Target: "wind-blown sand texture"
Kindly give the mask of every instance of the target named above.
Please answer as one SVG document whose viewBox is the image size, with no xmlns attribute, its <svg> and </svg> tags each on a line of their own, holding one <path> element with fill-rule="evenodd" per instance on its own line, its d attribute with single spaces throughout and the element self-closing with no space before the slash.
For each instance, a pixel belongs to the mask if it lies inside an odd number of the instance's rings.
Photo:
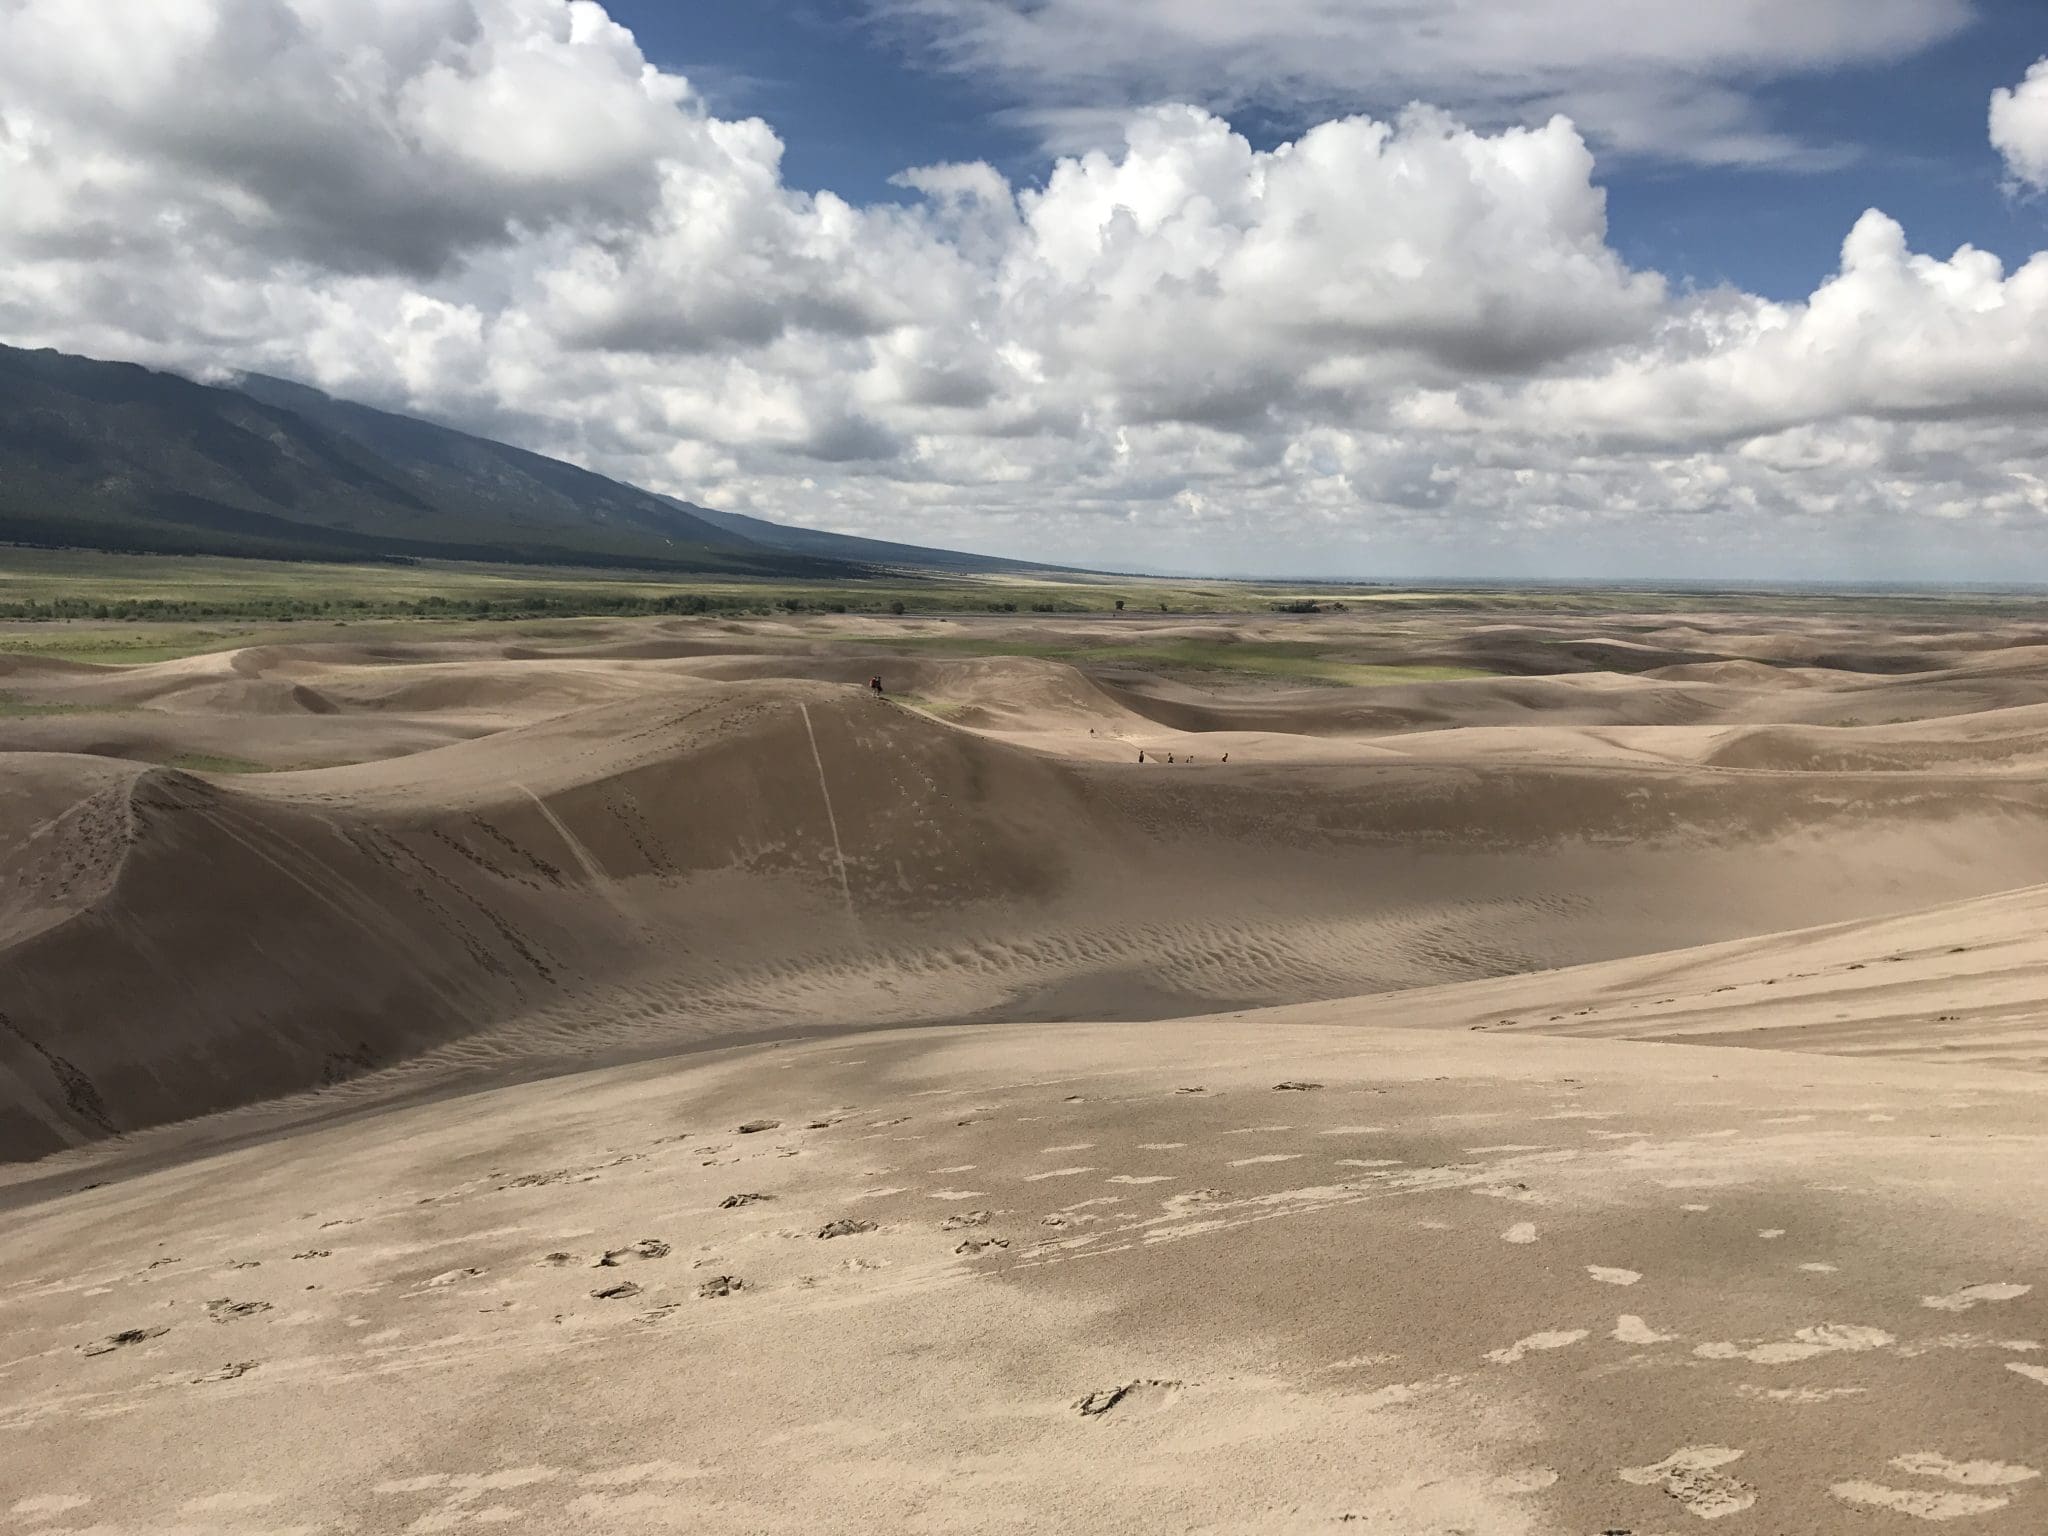
<svg viewBox="0 0 2048 1536">
<path fill-rule="evenodd" d="M 2048 1530 L 2048 937 L 2048 653 L 2025 628 L 1710 613 L 1404 628 L 1378 614 L 1309 620 L 1374 661 L 1482 666 L 1498 676 L 1353 688 L 1288 686 L 1146 664 L 947 654 L 931 641 L 1301 634 L 1291 621 L 863 621 L 589 625 L 560 640 L 316 641 L 116 670 L 0 658 L 0 694 L 69 709 L 0 719 L 0 1531 L 1315 1531 L 1522 1534 Z M 182 752 L 312 768 L 215 775 L 165 765 Z"/>
</svg>

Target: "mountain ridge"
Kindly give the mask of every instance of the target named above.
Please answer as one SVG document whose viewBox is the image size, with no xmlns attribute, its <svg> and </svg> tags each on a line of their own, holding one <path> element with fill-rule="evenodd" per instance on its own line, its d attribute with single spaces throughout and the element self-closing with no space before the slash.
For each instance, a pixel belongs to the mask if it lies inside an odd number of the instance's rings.
<svg viewBox="0 0 2048 1536">
<path fill-rule="evenodd" d="M 884 565 L 945 572 L 1050 569 L 1019 562 L 801 529 L 696 506 L 510 444 L 326 394 L 310 386 L 251 372 L 217 385 L 137 365 L 0 345 L 0 542 L 124 552 L 350 561 L 452 559 L 482 562 L 624 568 L 776 579 L 860 580 Z"/>
</svg>

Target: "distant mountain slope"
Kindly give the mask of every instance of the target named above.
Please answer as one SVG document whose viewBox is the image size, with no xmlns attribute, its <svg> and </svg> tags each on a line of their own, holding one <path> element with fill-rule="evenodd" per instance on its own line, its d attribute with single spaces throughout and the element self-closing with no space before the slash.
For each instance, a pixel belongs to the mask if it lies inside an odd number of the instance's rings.
<svg viewBox="0 0 2048 1536">
<path fill-rule="evenodd" d="M 131 365 L 0 346 L 0 541 L 124 551 L 331 560 L 418 558 L 620 567 L 789 579 L 846 580 L 873 575 L 875 565 L 958 573 L 1042 569 L 1018 562 L 787 527 L 654 494 L 554 459 L 429 422 L 342 400 L 287 380 L 247 374 L 229 388 Z"/>
<path fill-rule="evenodd" d="M 671 504 L 696 517 L 768 547 L 787 552 L 887 566 L 905 566 L 962 573 L 1029 572 L 1065 571 L 1069 568 L 858 537 L 786 525 L 738 513 L 718 511 L 670 498 Z"/>
<path fill-rule="evenodd" d="M 664 499 L 537 455 L 268 380 L 251 393 L 122 364 L 0 347 L 0 540 L 138 551 L 336 559 L 422 557 L 628 566 L 771 576 L 847 577 L 860 573 L 849 565 L 770 550 L 689 515 Z"/>
</svg>

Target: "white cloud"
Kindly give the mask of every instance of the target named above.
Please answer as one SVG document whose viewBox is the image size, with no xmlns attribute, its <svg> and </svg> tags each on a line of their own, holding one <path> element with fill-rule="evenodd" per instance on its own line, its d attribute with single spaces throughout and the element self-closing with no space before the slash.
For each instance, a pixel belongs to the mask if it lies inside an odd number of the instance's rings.
<svg viewBox="0 0 2048 1536">
<path fill-rule="evenodd" d="M 1621 352 L 1607 366 L 1536 387 L 1502 405 L 1508 412 L 1618 444 L 1672 445 L 1747 440 L 1840 418 L 2025 420 L 2048 407 L 2048 254 L 2038 255 L 2008 277 L 1996 256 L 1965 246 L 1945 261 L 1912 252 L 1898 223 L 1874 210 L 1863 214 L 1843 244 L 1841 267 L 1802 304 L 1781 305 L 1720 293 L 1675 307 L 1650 343 Z"/>
<path fill-rule="evenodd" d="M 1873 211 L 1847 237 L 1840 267 L 1802 303 L 1676 292 L 1611 249 L 1591 151 L 1565 118 L 1480 130 L 1423 107 L 1388 121 L 1342 116 L 1261 152 L 1211 112 L 1184 104 L 1123 113 L 1114 144 L 1059 159 L 1038 187 L 1015 187 L 984 164 L 906 170 L 909 203 L 860 207 L 786 186 L 777 136 L 761 121 L 720 119 L 593 4 L 538 0 L 113 0 L 106 7 L 0 0 L 0 339 L 201 370 L 250 366 L 492 432 L 694 500 L 855 531 L 1080 561 L 1241 569 L 1876 574 L 1945 559 L 1939 574 L 2048 574 L 2048 256 L 2007 272 L 1987 253 L 1914 254 L 1898 224 Z M 1830 30 L 1828 7 L 1796 8 L 1774 58 L 1904 46 L 1940 12 L 1900 2 L 1871 10 L 1868 39 Z M 1686 38 L 1715 57 L 1744 58 L 1743 8 L 1654 9 L 1627 47 L 1664 59 Z M 1483 35 L 1543 10 L 1533 3 L 1488 9 Z"/>
<path fill-rule="evenodd" d="M 1451 7 L 1394 0 L 876 0 L 870 6 L 925 44 L 937 61 L 977 78 L 1007 80 L 1055 144 L 1072 148 L 1132 106 L 1184 99 L 1229 112 L 1249 105 L 1345 114 L 1431 100 L 1489 127 L 1568 113 L 1604 147 L 1708 164 L 1822 164 L 1840 153 L 1771 131 L 1748 92 L 1757 84 L 1808 72 L 1903 58 L 1960 29 L 1971 17 L 1970 0 L 1635 0 L 1618 10 L 1611 0 L 1497 0 Z"/>
<path fill-rule="evenodd" d="M 21 177 L 45 214 L 75 201 L 98 215 L 101 235 L 145 244 L 206 241 L 367 269 L 394 266 L 430 274 L 466 247 L 572 221 L 633 220 L 658 203 L 662 162 L 715 154 L 700 120 L 675 110 L 688 98 L 684 81 L 647 69 L 630 36 L 592 3 L 534 5 L 521 0 L 291 0 L 8 0 L 0 9 L 0 140 L 15 149 L 9 180 Z M 151 224 L 123 232 L 108 216 L 150 196 Z"/>
<path fill-rule="evenodd" d="M 2018 87 L 1994 89 L 1990 104 L 1989 121 L 1991 141 L 2004 158 L 2009 174 L 2017 182 L 2036 191 L 2048 191 L 2048 56 L 2036 62 Z"/>
</svg>

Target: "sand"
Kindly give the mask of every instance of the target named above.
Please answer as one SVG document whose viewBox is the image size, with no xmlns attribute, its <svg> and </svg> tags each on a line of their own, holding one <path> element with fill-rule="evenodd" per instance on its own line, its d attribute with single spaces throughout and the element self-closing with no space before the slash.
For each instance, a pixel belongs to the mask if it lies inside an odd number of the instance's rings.
<svg viewBox="0 0 2048 1536">
<path fill-rule="evenodd" d="M 2048 1523 L 2048 1034 L 2042 1027 L 2048 655 L 2023 628 L 1706 613 L 1504 625 L 1482 614 L 1434 628 L 1349 618 L 1369 659 L 1486 661 L 1500 677 L 1330 689 L 1114 663 L 890 652 L 929 620 L 587 626 L 574 638 L 280 646 L 122 670 L 14 663 L 7 692 L 77 707 L 0 724 L 0 1530 L 103 1533 L 453 1530 L 1586 1532 L 2038 1530 Z M 1098 633 L 1078 619 L 963 626 L 994 642 Z M 168 766 L 205 751 L 320 766 L 227 775 Z M 909 699 L 865 697 L 875 670 Z"/>
</svg>

